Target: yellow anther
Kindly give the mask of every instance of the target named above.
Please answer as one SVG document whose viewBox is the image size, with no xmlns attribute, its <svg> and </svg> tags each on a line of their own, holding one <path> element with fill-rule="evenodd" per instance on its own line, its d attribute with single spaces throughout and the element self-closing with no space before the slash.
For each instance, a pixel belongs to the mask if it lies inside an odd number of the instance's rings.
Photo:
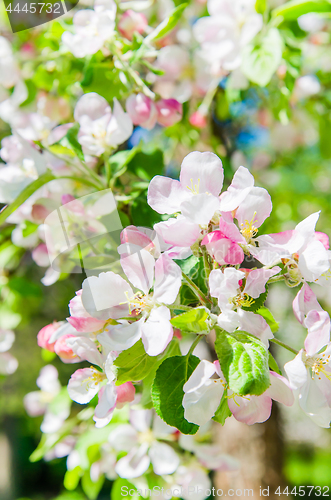
<svg viewBox="0 0 331 500">
<path fill-rule="evenodd" d="M 191 194 L 197 195 L 199 194 L 200 178 L 198 178 L 198 184 L 194 184 L 193 186 L 193 178 L 191 178 L 191 187 L 187 186 L 187 188 L 193 193 Z"/>
<path fill-rule="evenodd" d="M 120 303 L 119 305 L 128 304 L 130 314 L 135 310 L 138 314 L 142 312 L 144 309 L 148 307 L 148 297 L 140 292 L 135 293 L 130 299 L 127 292 L 125 292 L 125 294 L 128 300 Z"/>
<path fill-rule="evenodd" d="M 248 242 L 249 242 L 251 238 L 255 236 L 259 230 L 253 225 L 258 222 L 255 218 L 256 214 L 255 210 L 252 220 L 250 222 L 247 220 L 240 224 L 241 228 L 241 230 L 240 230 L 242 234 Z"/>
<path fill-rule="evenodd" d="M 249 307 L 256 301 L 246 293 L 242 293 L 234 297 L 233 301 L 236 306 L 243 307 Z"/>
<path fill-rule="evenodd" d="M 92 366 L 89 368 L 93 371 L 92 375 L 87 379 L 90 380 L 92 384 L 97 385 L 106 379 L 106 375 L 104 373 L 100 372 L 97 370 Z M 89 388 L 87 384 L 86 388 L 87 392 Z"/>
</svg>

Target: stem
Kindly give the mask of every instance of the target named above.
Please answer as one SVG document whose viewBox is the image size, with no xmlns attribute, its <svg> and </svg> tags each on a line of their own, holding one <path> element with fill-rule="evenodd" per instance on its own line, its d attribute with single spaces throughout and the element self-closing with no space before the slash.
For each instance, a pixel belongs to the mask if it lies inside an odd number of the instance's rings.
<svg viewBox="0 0 331 500">
<path fill-rule="evenodd" d="M 208 255 L 206 249 L 202 249 L 203 258 L 205 273 L 206 271 L 206 277 L 208 281 L 210 273 L 211 272 L 210 265 L 208 259 Z"/>
<path fill-rule="evenodd" d="M 206 115 L 208 112 L 210 107 L 218 88 L 219 84 L 219 79 L 214 79 L 211 83 L 203 100 L 200 106 L 199 105 L 199 110 L 201 114 Z"/>
<path fill-rule="evenodd" d="M 212 303 L 212 301 L 206 297 L 206 296 L 194 282 L 183 272 L 182 271 L 182 275 L 188 285 L 191 289 L 197 296 L 201 302 L 202 303 L 207 306 L 209 304 L 207 303 Z"/>
<path fill-rule="evenodd" d="M 179 310 L 188 311 L 192 309 L 190 306 L 180 305 L 168 305 L 167 307 L 171 310 Z"/>
<path fill-rule="evenodd" d="M 281 275 L 273 277 L 268 280 L 267 284 L 271 284 L 272 283 L 281 281 L 285 280 L 285 275 Z"/>
<path fill-rule="evenodd" d="M 193 352 L 196 347 L 200 341 L 205 335 L 203 334 L 199 334 L 201 335 L 198 335 L 194 342 L 192 344 L 186 356 L 187 356 L 187 360 L 188 360 L 190 356 Z"/>
<path fill-rule="evenodd" d="M 274 343 L 275 343 L 280 346 L 288 350 L 296 355 L 298 354 L 298 351 L 293 348 L 289 346 L 283 342 L 275 338 L 270 339 L 270 341 Z"/>
</svg>

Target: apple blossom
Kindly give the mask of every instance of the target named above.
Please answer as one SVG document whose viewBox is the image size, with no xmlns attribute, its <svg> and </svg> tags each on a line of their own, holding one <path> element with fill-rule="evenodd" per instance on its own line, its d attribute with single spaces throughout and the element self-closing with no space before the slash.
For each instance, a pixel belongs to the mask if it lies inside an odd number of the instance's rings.
<svg viewBox="0 0 331 500">
<path fill-rule="evenodd" d="M 104 152 L 121 144 L 127 140 L 132 133 L 133 129 L 132 121 L 128 114 L 124 112 L 119 102 L 114 97 L 114 106 L 112 111 L 108 103 L 104 98 L 93 92 L 81 96 L 75 107 L 74 116 L 75 120 L 80 124 L 80 129 L 78 139 L 83 148 L 84 153 L 94 156 L 99 156 Z"/>
<path fill-rule="evenodd" d="M 158 111 L 153 101 L 148 97 L 141 93 L 136 95 L 132 94 L 126 101 L 126 109 L 134 125 L 138 125 L 149 130 L 151 130 L 156 124 L 158 116 Z"/>
<path fill-rule="evenodd" d="M 128 9 L 127 11 L 123 13 L 117 24 L 118 29 L 121 34 L 130 40 L 131 40 L 135 32 L 142 34 L 146 29 L 148 25 L 148 21 L 144 14 Z"/>
</svg>

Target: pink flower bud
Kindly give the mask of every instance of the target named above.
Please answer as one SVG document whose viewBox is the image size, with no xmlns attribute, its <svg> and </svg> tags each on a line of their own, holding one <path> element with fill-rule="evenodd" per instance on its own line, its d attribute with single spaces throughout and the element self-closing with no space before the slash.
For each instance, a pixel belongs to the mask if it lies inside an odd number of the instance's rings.
<svg viewBox="0 0 331 500">
<path fill-rule="evenodd" d="M 126 104 L 126 109 L 134 125 L 138 125 L 149 130 L 155 126 L 157 119 L 157 110 L 152 100 L 143 94 L 140 93 L 136 95 L 132 95 L 127 99 Z"/>
<path fill-rule="evenodd" d="M 122 15 L 118 23 L 118 29 L 120 33 L 128 39 L 131 40 L 135 32 L 142 34 L 145 30 L 148 24 L 147 18 L 142 14 L 129 9 Z"/>
<path fill-rule="evenodd" d="M 60 324 L 56 322 L 54 322 L 48 325 L 47 325 L 41 329 L 37 335 L 37 342 L 40 347 L 45 349 L 51 352 L 54 352 L 54 343 L 49 343 L 49 340 L 55 331 L 59 328 Z"/>
<path fill-rule="evenodd" d="M 55 342 L 54 347 L 54 352 L 60 357 L 63 362 L 68 363 L 75 362 L 73 361 L 79 360 L 79 358 L 72 350 L 67 344 L 66 341 L 69 338 L 74 338 L 75 336 L 71 334 L 68 334 L 61 337 Z"/>
<path fill-rule="evenodd" d="M 191 125 L 196 127 L 199 128 L 203 128 L 207 126 L 207 119 L 205 115 L 198 111 L 196 111 L 190 116 L 189 121 Z"/>
<path fill-rule="evenodd" d="M 49 210 L 49 208 L 44 205 L 40 204 L 34 204 L 32 207 L 31 215 L 33 219 L 36 223 L 42 223 L 51 212 L 51 210 Z"/>
<path fill-rule="evenodd" d="M 47 267 L 50 265 L 50 261 L 48 252 L 46 244 L 43 243 L 39 245 L 32 251 L 32 258 L 37 265 L 41 267 Z"/>
<path fill-rule="evenodd" d="M 133 401 L 135 396 L 135 388 L 132 383 L 133 382 L 126 382 L 116 388 L 117 392 L 117 401 L 116 406 L 119 407 L 124 404 Z"/>
<path fill-rule="evenodd" d="M 173 125 L 181 120 L 183 112 L 181 103 L 174 99 L 162 99 L 156 103 L 156 107 L 158 112 L 158 116 L 157 120 L 159 124 L 168 127 Z"/>
</svg>

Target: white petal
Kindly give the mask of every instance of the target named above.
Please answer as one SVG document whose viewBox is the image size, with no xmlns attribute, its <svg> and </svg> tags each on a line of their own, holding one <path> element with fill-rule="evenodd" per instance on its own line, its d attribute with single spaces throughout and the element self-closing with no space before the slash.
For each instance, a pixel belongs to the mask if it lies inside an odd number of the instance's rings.
<svg viewBox="0 0 331 500">
<path fill-rule="evenodd" d="M 0 329 L 0 352 L 4 352 L 9 350 L 12 346 L 15 340 L 15 335 L 13 331 Z"/>
<path fill-rule="evenodd" d="M 222 194 L 220 200 L 220 210 L 223 212 L 229 212 L 235 210 L 243 201 L 246 197 L 254 185 L 254 178 L 247 168 L 240 166 L 234 175 L 232 182 L 227 191 Z"/>
<path fill-rule="evenodd" d="M 141 248 L 141 250 L 131 255 L 121 258 L 121 265 L 126 275 L 132 284 L 147 295 L 153 284 L 155 262 L 154 257 L 147 251 Z"/>
<path fill-rule="evenodd" d="M 270 380 L 271 384 L 265 393 L 274 400 L 287 406 L 292 406 L 294 402 L 294 397 L 288 381 L 286 378 L 270 370 Z"/>
<path fill-rule="evenodd" d="M 111 350 L 120 351 L 127 349 L 133 346 L 141 337 L 141 328 L 144 321 L 144 317 L 140 320 L 132 323 L 120 324 L 113 326 L 111 325 L 106 328 L 105 331 L 98 335 L 97 337 L 101 344 Z"/>
<path fill-rule="evenodd" d="M 68 386 L 68 392 L 71 399 L 76 402 L 81 404 L 85 404 L 89 402 L 98 392 L 100 387 L 98 382 L 93 379 L 98 372 L 96 370 L 89 368 L 83 368 L 85 369 L 80 369 L 74 372 L 69 381 Z"/>
<path fill-rule="evenodd" d="M 195 391 L 191 391 L 184 394 L 183 403 L 185 419 L 198 425 L 203 425 L 209 421 L 214 415 L 220 403 L 224 390 L 223 386 L 220 379 L 216 380 L 210 379 L 206 381 L 204 385 L 200 387 Z"/>
<path fill-rule="evenodd" d="M 303 386 L 307 382 L 308 378 L 308 373 L 305 365 L 302 360 L 303 354 L 303 350 L 301 349 L 294 359 L 283 366 L 285 370 L 289 380 L 291 388 L 294 390 L 299 388 Z"/>
<path fill-rule="evenodd" d="M 151 312 L 149 317 L 146 322 L 142 326 L 142 339 L 146 353 L 150 356 L 155 356 L 163 352 L 173 337 L 173 329 L 170 321 L 171 317 L 169 309 L 165 306 L 161 306 L 159 307 L 154 307 Z"/>
<path fill-rule="evenodd" d="M 137 432 L 131 425 L 127 424 L 123 424 L 117 426 L 115 430 L 112 431 L 109 435 L 108 441 L 115 450 L 129 452 L 138 442 L 138 436 Z"/>
<path fill-rule="evenodd" d="M 161 303 L 172 304 L 176 300 L 181 284 L 182 273 L 180 267 L 169 257 L 163 254 L 155 263 L 155 276 L 154 295 L 154 299 Z"/>
<path fill-rule="evenodd" d="M 181 204 L 181 211 L 184 216 L 189 220 L 194 223 L 201 225 L 208 225 L 213 216 L 214 216 L 215 212 L 219 210 L 219 199 L 216 197 L 206 193 L 202 193 L 192 197 L 186 201 Z"/>
<path fill-rule="evenodd" d="M 180 182 L 184 189 L 190 189 L 197 185 L 199 193 L 210 193 L 215 196 L 219 195 L 222 189 L 224 176 L 222 163 L 218 156 L 209 152 L 192 152 L 185 157 L 181 165 Z"/>
<path fill-rule="evenodd" d="M 180 462 L 179 458 L 176 452 L 169 445 L 155 441 L 151 446 L 148 453 L 152 463 L 155 474 L 159 475 L 170 474 L 174 473 L 178 467 Z"/>
<path fill-rule="evenodd" d="M 124 457 L 119 460 L 116 465 L 115 470 L 120 477 L 128 479 L 133 478 L 139 477 L 144 474 L 147 470 L 150 464 L 150 459 L 146 453 L 147 449 L 146 443 L 140 446 L 139 448 L 135 448 Z"/>
</svg>

